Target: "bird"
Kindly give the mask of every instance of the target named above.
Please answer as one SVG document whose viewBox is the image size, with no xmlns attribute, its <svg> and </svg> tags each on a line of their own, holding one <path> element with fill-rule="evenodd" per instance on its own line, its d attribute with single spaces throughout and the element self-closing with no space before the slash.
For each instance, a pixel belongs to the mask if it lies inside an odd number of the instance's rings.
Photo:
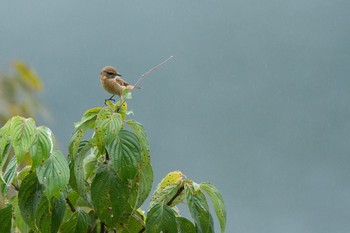
<svg viewBox="0 0 350 233">
<path fill-rule="evenodd" d="M 126 89 L 131 90 L 135 88 L 140 89 L 141 87 L 128 84 L 126 81 L 121 78 L 122 76 L 123 75 L 119 74 L 116 68 L 112 66 L 107 66 L 103 67 L 100 73 L 100 82 L 104 89 L 112 95 L 110 98 L 105 100 L 105 104 L 108 100 L 116 101 L 112 98 L 116 95 L 118 95 L 122 103 L 124 101 L 123 98 L 124 90 Z"/>
</svg>

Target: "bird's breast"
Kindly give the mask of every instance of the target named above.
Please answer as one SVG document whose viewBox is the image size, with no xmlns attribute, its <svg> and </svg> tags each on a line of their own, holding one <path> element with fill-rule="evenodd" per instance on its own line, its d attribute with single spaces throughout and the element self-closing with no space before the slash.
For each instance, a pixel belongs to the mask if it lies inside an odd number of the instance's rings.
<svg viewBox="0 0 350 233">
<path fill-rule="evenodd" d="M 123 91 L 126 88 L 121 86 L 116 82 L 116 80 L 114 79 L 101 79 L 101 83 L 106 91 L 112 94 L 116 94 L 120 96 L 121 96 Z"/>
</svg>

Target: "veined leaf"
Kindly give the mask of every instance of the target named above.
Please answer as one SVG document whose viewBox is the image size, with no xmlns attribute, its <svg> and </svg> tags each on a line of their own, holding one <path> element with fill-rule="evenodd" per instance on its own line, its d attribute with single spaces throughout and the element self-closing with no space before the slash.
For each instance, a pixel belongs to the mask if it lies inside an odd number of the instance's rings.
<svg viewBox="0 0 350 233">
<path fill-rule="evenodd" d="M 133 191 L 133 194 L 136 194 L 136 197 L 137 201 L 132 202 L 135 203 L 134 209 L 136 209 L 140 207 L 144 202 L 147 198 L 151 190 L 154 176 L 152 167 L 150 163 L 146 163 L 141 165 L 141 168 L 137 176 L 137 180 L 138 179 L 135 183 L 138 190 L 137 192 Z"/>
<path fill-rule="evenodd" d="M 76 129 L 80 128 L 85 125 L 88 128 L 92 128 L 93 126 L 93 122 L 101 110 L 103 108 L 99 107 L 96 107 L 98 108 L 92 108 L 85 112 L 83 116 L 79 122 L 74 123 L 74 125 Z"/>
<path fill-rule="evenodd" d="M 86 111 L 80 121 L 75 123 L 74 125 L 75 125 L 76 130 L 71 137 L 69 144 L 69 153 L 72 158 L 73 162 L 75 159 L 75 157 L 78 151 L 80 143 L 82 140 L 85 133 L 87 129 L 95 127 L 95 123 L 97 116 L 100 112 L 102 108 L 98 107 L 99 108 L 93 108 Z"/>
<path fill-rule="evenodd" d="M 46 159 L 50 156 L 54 147 L 55 140 L 54 139 L 53 134 L 50 129 L 44 126 L 39 126 L 41 127 L 37 127 L 37 132 L 36 138 L 32 145 L 30 149 L 30 153 L 32 161 L 32 167 L 34 168 L 39 165 L 42 165 Z"/>
<path fill-rule="evenodd" d="M 154 205 L 158 203 L 163 203 L 161 202 L 168 203 L 171 199 L 171 207 L 176 205 L 184 200 L 183 184 L 182 177 L 183 179 L 183 174 L 179 171 L 174 171 L 167 174 L 158 185 L 152 197 L 150 205 L 150 209 Z M 177 196 L 174 200 L 175 195 L 177 195 Z"/>
<path fill-rule="evenodd" d="M 29 233 L 31 229 L 30 230 L 30 226 L 26 224 L 22 216 L 21 215 L 20 209 L 18 203 L 18 196 L 14 196 L 10 201 L 10 202 L 13 206 L 13 216 L 15 216 L 15 218 L 13 220 L 13 225 L 16 226 L 16 227 L 20 233 Z"/>
<path fill-rule="evenodd" d="M 139 143 L 141 147 L 141 161 L 139 171 L 138 171 L 136 184 L 139 191 L 133 193 L 137 199 L 135 206 L 135 209 L 139 208 L 147 198 L 151 190 L 154 176 L 152 167 L 150 163 L 150 147 L 149 143 L 147 139 L 147 135 L 143 125 L 134 120 L 127 120 L 126 122 L 131 128 L 134 133 L 138 139 Z"/>
<path fill-rule="evenodd" d="M 6 162 L 10 154 L 11 150 L 11 145 L 9 141 L 6 145 L 2 155 L 0 155 L 0 156 L 2 159 L 2 161 L 0 163 L 0 171 L 4 170 L 3 169 L 3 166 Z M 0 174 L 0 182 L 5 184 L 6 182 L 3 177 L 3 175 L 1 171 Z"/>
<path fill-rule="evenodd" d="M 50 199 L 54 196 L 59 197 L 61 192 L 62 192 L 68 183 L 69 179 L 69 169 L 67 161 L 59 150 L 55 149 L 50 156 L 43 165 L 37 168 L 37 174 L 39 182 L 45 186 L 45 190 L 46 196 Z"/>
<path fill-rule="evenodd" d="M 204 190 L 209 196 L 213 204 L 213 206 L 219 221 L 220 222 L 221 232 L 225 232 L 226 222 L 226 211 L 224 203 L 224 200 L 222 195 L 216 187 L 212 184 L 207 182 L 204 182 L 200 184 L 200 188 Z"/>
<path fill-rule="evenodd" d="M 51 202 L 50 204 L 47 198 L 42 198 L 38 204 L 38 205 L 35 212 L 35 223 L 37 227 L 41 232 L 56 233 L 58 230 L 63 219 L 65 211 L 65 201 L 63 195 L 61 195 L 59 199 L 53 198 L 52 197 Z"/>
<path fill-rule="evenodd" d="M 87 232 L 89 224 L 90 224 L 90 217 L 85 211 L 81 210 L 77 210 L 77 211 L 73 213 L 69 219 L 63 224 L 60 230 L 63 233 L 78 233 Z"/>
<path fill-rule="evenodd" d="M 85 187 L 85 178 L 84 163 L 83 163 L 87 152 L 90 150 L 92 145 L 89 142 L 85 141 L 81 143 L 78 153 L 74 162 L 74 174 L 76 182 L 77 187 L 76 191 L 80 194 L 81 198 L 82 196 L 85 200 L 87 197 L 87 193 Z"/>
<path fill-rule="evenodd" d="M 34 120 L 30 118 L 26 119 L 18 116 L 12 118 L 11 123 L 11 129 L 10 133 L 11 141 L 13 147 L 17 158 L 17 164 L 21 163 L 25 155 L 25 154 L 29 152 L 29 149 L 36 137 L 37 131 Z"/>
<path fill-rule="evenodd" d="M 95 172 L 97 168 L 98 163 L 96 155 L 93 153 L 89 153 L 84 159 L 83 163 L 85 179 L 88 179 L 94 176 Z"/>
<path fill-rule="evenodd" d="M 106 148 L 114 168 L 120 178 L 124 179 L 134 179 L 137 172 L 138 164 L 141 158 L 140 153 L 140 146 L 137 137 L 131 132 L 124 130 L 119 131 L 119 136 L 118 140 L 114 140 L 107 144 Z"/>
<path fill-rule="evenodd" d="M 179 233 L 196 233 L 195 227 L 194 226 L 192 222 L 185 218 L 181 217 L 177 217 L 176 220 L 177 220 Z"/>
<path fill-rule="evenodd" d="M 7 165 L 6 169 L 3 176 L 3 180 L 6 182 L 3 184 L 1 184 L 1 189 L 3 197 L 4 196 L 6 196 L 8 188 L 8 186 L 10 186 L 12 181 L 16 174 L 17 168 L 16 157 L 14 156 L 9 162 Z"/>
<path fill-rule="evenodd" d="M 78 128 L 73 134 L 70 139 L 69 146 L 68 145 L 69 155 L 73 162 L 74 161 L 77 153 L 78 153 L 79 147 L 80 144 L 82 140 L 85 133 L 86 129 L 82 128 Z"/>
<path fill-rule="evenodd" d="M 118 101 L 113 107 L 113 103 L 112 105 L 112 108 L 113 110 L 118 112 L 121 116 L 122 117 L 122 121 L 124 121 L 126 117 L 127 114 L 128 116 L 131 111 L 128 111 L 127 108 L 127 102 L 125 100 L 123 100 Z M 122 103 L 122 105 L 120 104 Z M 121 108 L 120 106 L 121 105 Z"/>
<path fill-rule="evenodd" d="M 8 121 L 7 121 L 5 125 L 1 128 L 0 129 L 0 168 L 2 168 L 2 164 L 5 163 L 5 162 L 7 158 L 3 158 L 4 151 L 8 144 L 8 139 L 10 134 L 11 124 L 11 119 Z"/>
<path fill-rule="evenodd" d="M 155 205 L 161 203 L 166 203 L 166 204 L 172 200 L 171 207 L 174 206 L 180 202 L 184 199 L 183 190 L 182 192 L 183 186 L 183 180 L 182 182 L 181 180 L 176 183 L 169 185 L 162 189 L 157 188 L 152 197 L 150 204 L 150 208 L 151 208 Z M 175 203 L 175 198 L 173 201 L 172 199 L 176 196 L 174 195 L 178 195 L 178 198 Z M 182 193 L 177 193 L 180 192 Z"/>
<path fill-rule="evenodd" d="M 185 184 L 185 190 L 186 198 L 189 209 L 191 215 L 194 220 L 197 230 L 197 232 L 204 233 L 212 233 L 214 232 L 213 221 L 212 217 L 210 213 L 207 201 L 205 195 L 200 191 L 202 190 L 196 190 L 196 189 L 193 184 Z"/>
<path fill-rule="evenodd" d="M 150 160 L 150 147 L 149 143 L 147 139 L 147 135 L 143 125 L 138 122 L 134 120 L 127 120 L 126 122 L 132 129 L 134 133 L 137 137 L 141 146 L 142 150 L 142 158 L 143 162 L 149 162 Z"/>
<path fill-rule="evenodd" d="M 95 133 L 94 137 L 96 141 L 96 143 L 97 147 L 102 155 L 105 151 L 104 149 L 105 147 L 105 143 L 108 143 L 118 138 L 118 134 L 122 126 L 122 119 L 120 114 L 119 113 L 111 112 L 113 111 L 109 108 L 103 108 L 99 113 L 96 120 L 95 125 Z"/>
<path fill-rule="evenodd" d="M 158 233 L 162 231 L 165 232 L 178 232 L 176 218 L 174 213 L 172 209 L 166 205 L 164 204 L 155 204 L 150 210 L 147 216 L 146 223 L 146 233 Z"/>
<path fill-rule="evenodd" d="M 0 225 L 0 232 L 3 233 L 11 233 L 12 217 L 12 206 L 11 204 L 1 209 L 0 210 L 0 220 L 1 218 Z"/>
<path fill-rule="evenodd" d="M 107 226 L 111 227 L 115 227 L 123 212 L 127 207 L 129 193 L 129 189 L 126 183 L 121 180 L 116 174 L 116 172 L 105 164 L 101 164 L 98 168 L 95 176 L 93 181 L 91 185 L 91 198 L 95 207 L 97 214 L 101 220 L 105 222 Z"/>
<path fill-rule="evenodd" d="M 183 173 L 179 171 L 172 171 L 174 172 L 169 172 L 162 180 L 158 187 L 159 189 L 163 189 L 170 185 L 177 183 L 183 178 Z"/>
<path fill-rule="evenodd" d="M 42 198 L 46 198 L 43 194 L 43 188 L 44 188 L 39 182 L 35 173 L 34 172 L 29 174 L 24 178 L 24 179 L 21 184 L 18 195 L 18 203 L 19 207 L 22 217 L 28 226 L 35 227 L 35 222 L 34 218 L 37 207 L 40 202 Z"/>
<path fill-rule="evenodd" d="M 119 224 L 116 228 L 116 232 L 127 233 L 139 233 L 145 227 L 144 224 L 145 218 L 143 213 L 139 210 L 136 210 L 133 215 L 122 221 L 123 224 Z"/>
</svg>

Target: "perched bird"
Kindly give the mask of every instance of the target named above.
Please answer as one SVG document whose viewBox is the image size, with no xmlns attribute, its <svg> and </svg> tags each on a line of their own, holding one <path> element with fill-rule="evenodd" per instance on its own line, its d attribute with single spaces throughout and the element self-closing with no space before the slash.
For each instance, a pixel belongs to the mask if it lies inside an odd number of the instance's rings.
<svg viewBox="0 0 350 233">
<path fill-rule="evenodd" d="M 102 69 L 100 73 L 100 81 L 102 85 L 106 91 L 112 94 L 112 96 L 104 101 L 111 100 L 115 100 L 112 98 L 116 95 L 118 95 L 121 100 L 123 101 L 123 91 L 126 89 L 131 90 L 135 88 L 141 88 L 138 86 L 134 86 L 129 84 L 124 80 L 121 77 L 123 76 L 118 73 L 117 69 L 111 66 L 107 66 L 103 68 Z"/>
</svg>

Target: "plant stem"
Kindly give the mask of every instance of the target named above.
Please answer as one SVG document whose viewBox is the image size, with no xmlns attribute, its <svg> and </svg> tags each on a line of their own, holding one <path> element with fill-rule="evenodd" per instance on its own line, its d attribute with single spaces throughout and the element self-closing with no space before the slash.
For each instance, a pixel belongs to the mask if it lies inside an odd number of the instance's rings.
<svg viewBox="0 0 350 233">
<path fill-rule="evenodd" d="M 100 232 L 103 233 L 105 233 L 105 223 L 101 221 L 101 228 Z"/>
<path fill-rule="evenodd" d="M 17 184 L 13 183 L 11 183 L 13 187 L 16 191 L 19 191 L 19 188 Z"/>
<path fill-rule="evenodd" d="M 76 210 L 71 202 L 67 196 L 66 201 L 70 208 L 72 212 L 75 212 Z"/>
<path fill-rule="evenodd" d="M 181 194 L 184 189 L 184 185 L 182 184 L 176 193 L 167 203 L 168 206 L 170 206 L 175 199 Z"/>
</svg>

